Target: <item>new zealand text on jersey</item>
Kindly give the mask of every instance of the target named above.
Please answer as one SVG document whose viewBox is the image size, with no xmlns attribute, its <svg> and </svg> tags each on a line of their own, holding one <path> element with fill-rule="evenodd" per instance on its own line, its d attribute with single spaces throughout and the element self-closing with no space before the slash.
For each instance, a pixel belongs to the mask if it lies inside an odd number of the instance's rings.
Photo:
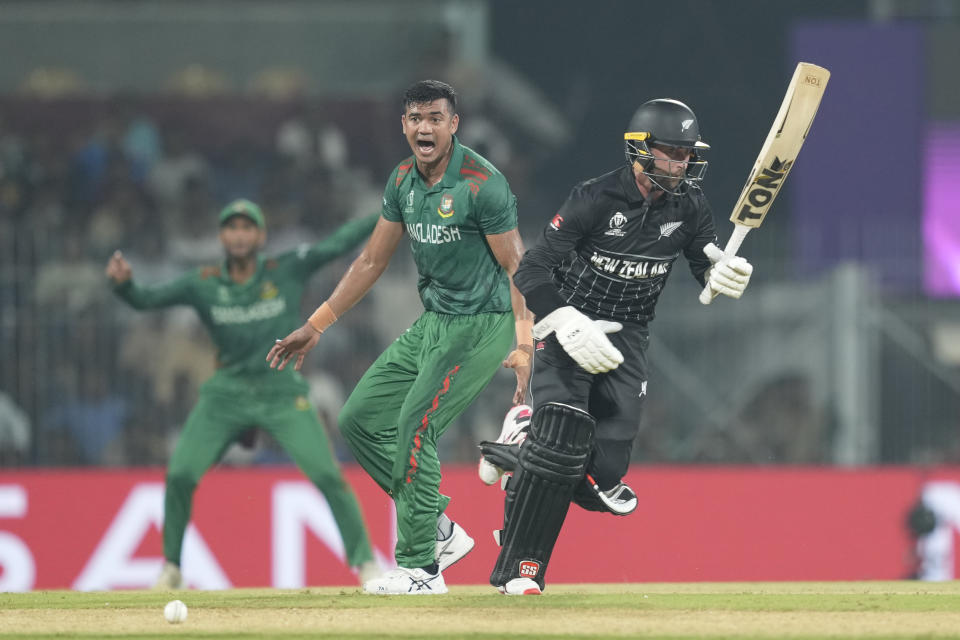
<svg viewBox="0 0 960 640">
<path fill-rule="evenodd" d="M 451 242 L 460 241 L 461 237 L 459 227 L 454 225 L 448 226 L 432 224 L 416 223 L 407 223 L 406 226 L 410 237 L 420 243 L 439 244 Z"/>
<path fill-rule="evenodd" d="M 670 262 L 633 261 L 601 255 L 594 252 L 591 258 L 592 265 L 601 272 L 615 275 L 625 279 L 640 279 L 658 276 L 667 273 L 670 267 Z"/>
</svg>

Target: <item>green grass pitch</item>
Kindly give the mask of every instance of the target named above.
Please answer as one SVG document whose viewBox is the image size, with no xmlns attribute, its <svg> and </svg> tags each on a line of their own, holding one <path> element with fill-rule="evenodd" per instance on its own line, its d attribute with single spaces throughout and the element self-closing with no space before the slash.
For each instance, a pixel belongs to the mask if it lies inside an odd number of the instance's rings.
<svg viewBox="0 0 960 640">
<path fill-rule="evenodd" d="M 133 591 L 95 592 L 43 591 L 21 594 L 0 594 L 0 638 L 314 638 L 442 638 L 446 639 L 543 638 L 960 638 L 960 583 L 884 582 L 802 583 L 699 583 L 671 584 L 549 585 L 543 597 L 506 597 L 485 586 L 453 586 L 448 596 L 366 596 L 353 587 L 291 590 L 260 589 L 167 592 Z M 163 606 L 172 599 L 182 599 L 189 607 L 188 619 L 182 624 L 168 624 L 163 617 Z"/>
</svg>

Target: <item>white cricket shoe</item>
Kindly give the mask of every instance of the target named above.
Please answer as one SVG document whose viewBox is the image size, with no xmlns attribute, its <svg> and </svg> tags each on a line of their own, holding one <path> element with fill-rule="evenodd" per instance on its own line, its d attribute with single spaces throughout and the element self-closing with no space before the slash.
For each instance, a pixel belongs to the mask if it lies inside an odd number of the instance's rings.
<svg viewBox="0 0 960 640">
<path fill-rule="evenodd" d="M 435 595 L 449 593 L 441 572 L 430 574 L 420 568 L 411 568 L 398 567 L 378 577 L 363 583 L 363 591 L 368 594 L 381 595 Z"/>
<path fill-rule="evenodd" d="M 521 404 L 513 407 L 509 410 L 504 419 L 501 432 L 496 442 L 502 444 L 521 444 L 526 438 L 532 416 L 532 409 L 529 405 Z M 504 470 L 488 461 L 481 455 L 478 468 L 478 475 L 483 483 L 487 485 L 492 485 L 498 481 L 504 473 Z"/>
<path fill-rule="evenodd" d="M 617 515 L 627 515 L 633 512 L 639 503 L 635 492 L 626 484 L 621 482 L 612 488 L 606 491 L 598 490 L 598 496 L 611 512 Z"/>
<path fill-rule="evenodd" d="M 524 595 L 541 595 L 542 591 L 538 583 L 531 579 L 524 577 L 511 579 L 504 585 L 498 587 L 499 592 L 505 595 L 511 596 Z"/>
<path fill-rule="evenodd" d="M 453 527 L 451 535 L 443 540 L 437 539 L 435 559 L 441 572 L 445 570 L 463 558 L 474 548 L 475 542 L 459 524 L 452 522 Z"/>
<path fill-rule="evenodd" d="M 179 567 L 171 562 L 166 562 L 156 582 L 153 587 L 154 590 L 160 590 L 164 591 L 171 590 L 180 590 L 185 589 L 185 584 Z"/>
</svg>

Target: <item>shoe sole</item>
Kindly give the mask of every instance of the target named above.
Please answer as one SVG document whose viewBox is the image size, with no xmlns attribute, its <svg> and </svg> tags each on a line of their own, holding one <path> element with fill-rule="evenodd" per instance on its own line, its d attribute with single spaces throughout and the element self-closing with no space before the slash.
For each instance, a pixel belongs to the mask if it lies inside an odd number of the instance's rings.
<svg viewBox="0 0 960 640">
<path fill-rule="evenodd" d="M 433 575 L 419 570 L 419 574 L 407 570 L 406 583 L 395 575 L 403 569 L 399 568 L 387 573 L 381 578 L 375 579 L 364 583 L 361 588 L 364 593 L 370 595 L 441 595 L 449 592 L 440 573 Z"/>
<path fill-rule="evenodd" d="M 365 595 L 380 596 L 420 596 L 443 595 L 447 594 L 449 590 L 439 591 L 423 591 L 401 592 L 378 592 L 363 590 L 362 591 Z"/>
<path fill-rule="evenodd" d="M 533 588 L 533 587 L 526 589 L 521 593 L 517 594 L 513 593 L 507 593 L 506 590 L 501 587 L 497 590 L 502 594 L 508 596 L 531 595 L 542 595 L 542 591 L 538 588 Z"/>
</svg>

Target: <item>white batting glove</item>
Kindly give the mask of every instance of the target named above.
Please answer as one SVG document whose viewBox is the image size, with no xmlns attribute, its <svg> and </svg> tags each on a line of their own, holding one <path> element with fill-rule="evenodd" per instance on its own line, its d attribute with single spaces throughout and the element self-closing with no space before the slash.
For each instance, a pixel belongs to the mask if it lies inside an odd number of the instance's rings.
<svg viewBox="0 0 960 640">
<path fill-rule="evenodd" d="M 721 294 L 738 300 L 742 295 L 749 282 L 754 267 L 743 257 L 735 256 L 726 259 L 722 250 L 712 243 L 708 243 L 703 249 L 704 253 L 714 264 L 708 271 L 706 275 L 706 282 L 714 296 Z"/>
<path fill-rule="evenodd" d="M 558 341 L 570 357 L 585 370 L 593 374 L 606 372 L 616 368 L 623 362 L 623 355 L 609 340 L 605 334 L 618 332 L 623 328 L 621 323 L 602 320 L 592 320 L 572 306 L 565 306 L 557 309 L 546 316 L 535 325 L 533 331 L 535 339 L 543 339 L 551 333 L 555 333 Z"/>
</svg>

